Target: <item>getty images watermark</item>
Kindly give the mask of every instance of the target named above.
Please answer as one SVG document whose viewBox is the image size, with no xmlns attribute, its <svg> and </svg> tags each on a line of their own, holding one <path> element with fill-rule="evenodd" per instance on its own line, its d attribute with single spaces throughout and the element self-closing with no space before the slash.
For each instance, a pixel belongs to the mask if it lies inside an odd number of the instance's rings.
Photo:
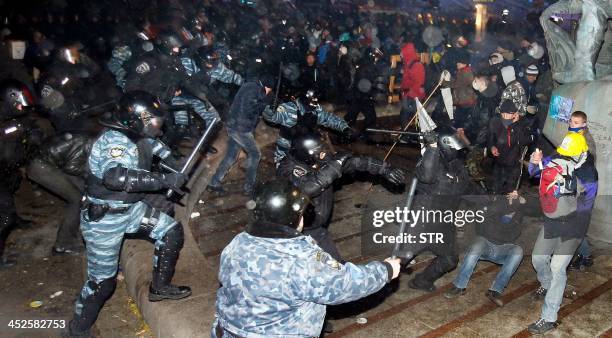
<svg viewBox="0 0 612 338">
<path fill-rule="evenodd" d="M 395 210 L 376 210 L 372 212 L 372 226 L 375 228 L 381 228 L 386 224 L 397 224 L 406 223 L 406 228 L 414 228 L 418 225 L 426 230 L 428 225 L 439 224 L 452 225 L 456 227 L 462 227 L 468 224 L 477 223 L 484 223 L 486 208 L 476 210 L 427 210 L 423 207 L 415 210 L 412 209 L 396 207 Z M 377 232 L 372 233 L 372 242 L 378 244 L 393 244 L 397 243 L 408 244 L 445 244 L 445 232 L 410 231 L 400 234 L 386 234 L 381 231 Z"/>
</svg>

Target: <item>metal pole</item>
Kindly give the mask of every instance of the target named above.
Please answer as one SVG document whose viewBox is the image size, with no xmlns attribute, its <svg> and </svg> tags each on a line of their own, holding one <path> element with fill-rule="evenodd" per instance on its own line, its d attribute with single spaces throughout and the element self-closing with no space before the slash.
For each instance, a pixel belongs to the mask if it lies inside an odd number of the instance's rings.
<svg viewBox="0 0 612 338">
<path fill-rule="evenodd" d="M 196 145 L 188 157 L 187 160 L 179 172 L 184 174 L 188 172 L 195 161 L 196 157 L 199 153 L 200 148 L 204 145 L 205 142 L 212 132 L 213 129 L 216 125 L 220 118 L 214 118 L 201 137 L 198 141 Z M 174 192 L 173 188 L 168 190 L 166 193 L 166 198 L 171 198 Z"/>
</svg>

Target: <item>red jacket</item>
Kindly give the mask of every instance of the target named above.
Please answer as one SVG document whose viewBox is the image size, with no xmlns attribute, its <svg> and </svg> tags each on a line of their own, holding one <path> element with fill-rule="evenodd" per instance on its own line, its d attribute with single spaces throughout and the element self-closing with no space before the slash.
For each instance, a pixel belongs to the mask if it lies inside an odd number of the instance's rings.
<svg viewBox="0 0 612 338">
<path fill-rule="evenodd" d="M 401 53 L 403 61 L 403 75 L 401 85 L 402 96 L 411 99 L 418 98 L 422 101 L 425 97 L 425 92 L 424 88 L 425 80 L 425 69 L 423 65 L 419 60 L 413 43 L 407 43 L 401 48 Z"/>
</svg>

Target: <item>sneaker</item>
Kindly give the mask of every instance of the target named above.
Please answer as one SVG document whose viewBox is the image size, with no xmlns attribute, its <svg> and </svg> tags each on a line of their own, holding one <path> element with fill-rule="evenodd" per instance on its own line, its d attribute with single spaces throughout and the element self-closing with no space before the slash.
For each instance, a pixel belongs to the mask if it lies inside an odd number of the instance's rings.
<svg viewBox="0 0 612 338">
<path fill-rule="evenodd" d="M 493 290 L 488 290 L 485 295 L 487 296 L 487 298 L 499 307 L 503 307 L 504 305 L 504 303 L 502 299 L 501 298 L 501 293 L 498 292 Z"/>
<path fill-rule="evenodd" d="M 0 270 L 7 269 L 12 267 L 16 265 L 16 261 L 8 258 L 4 258 L 0 257 Z"/>
<path fill-rule="evenodd" d="M 542 300 L 545 298 L 547 291 L 548 290 L 541 286 L 540 286 L 530 295 L 531 300 L 537 301 L 538 300 Z"/>
<path fill-rule="evenodd" d="M 52 255 L 55 256 L 68 255 L 72 255 L 76 256 L 81 254 L 83 252 L 83 248 L 80 246 L 53 246 L 52 249 Z"/>
<path fill-rule="evenodd" d="M 228 193 L 227 192 L 223 187 L 219 186 L 217 186 L 207 185 L 206 190 L 213 193 L 220 195 L 224 195 Z"/>
<path fill-rule="evenodd" d="M 434 292 L 436 289 L 435 285 L 433 283 L 430 285 L 419 285 L 413 277 L 408 283 L 408 285 L 410 288 L 424 291 L 429 292 Z"/>
<path fill-rule="evenodd" d="M 464 288 L 459 288 L 453 285 L 449 290 L 444 293 L 444 297 L 448 299 L 452 299 L 465 294 L 466 293 L 466 289 Z"/>
<path fill-rule="evenodd" d="M 539 319 L 539 320 L 535 322 L 528 326 L 528 331 L 533 334 L 542 334 L 551 330 L 557 327 L 558 324 L 555 322 L 548 322 L 543 319 Z"/>
</svg>

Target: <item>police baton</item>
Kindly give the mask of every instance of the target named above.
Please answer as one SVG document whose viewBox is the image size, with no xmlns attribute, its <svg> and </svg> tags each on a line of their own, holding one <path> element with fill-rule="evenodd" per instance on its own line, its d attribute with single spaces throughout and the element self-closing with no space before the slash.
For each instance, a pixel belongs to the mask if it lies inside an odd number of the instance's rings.
<svg viewBox="0 0 612 338">
<path fill-rule="evenodd" d="M 277 84 L 276 83 L 275 97 L 273 102 L 272 109 L 274 112 L 277 108 L 279 95 L 282 79 L 282 74 L 283 64 L 282 60 L 279 65 L 279 70 Z"/>
<path fill-rule="evenodd" d="M 394 135 L 402 135 L 417 136 L 421 136 L 425 135 L 425 133 L 417 132 L 410 132 L 397 130 L 381 129 L 371 128 L 367 128 L 366 130 L 367 132 L 378 133 L 382 133 Z"/>
<path fill-rule="evenodd" d="M 415 175 L 412 179 L 409 191 L 407 197 L 405 205 L 405 210 L 409 210 L 412 206 L 418 180 L 415 173 Z M 398 258 L 400 252 L 401 246 L 401 241 L 396 241 L 392 254 L 392 259 Z M 406 229 L 406 221 L 403 217 L 400 225 L 399 234 L 400 239 L 402 237 Z"/>
<path fill-rule="evenodd" d="M 187 159 L 187 160 L 179 172 L 184 174 L 188 173 L 191 169 L 198 156 L 200 150 L 206 141 L 209 136 L 211 135 L 214 128 L 219 121 L 219 117 L 215 117 L 211 122 L 200 138 L 190 154 Z M 180 194 L 182 192 L 174 190 L 171 187 L 166 193 L 166 198 L 170 199 L 175 192 Z"/>
</svg>

